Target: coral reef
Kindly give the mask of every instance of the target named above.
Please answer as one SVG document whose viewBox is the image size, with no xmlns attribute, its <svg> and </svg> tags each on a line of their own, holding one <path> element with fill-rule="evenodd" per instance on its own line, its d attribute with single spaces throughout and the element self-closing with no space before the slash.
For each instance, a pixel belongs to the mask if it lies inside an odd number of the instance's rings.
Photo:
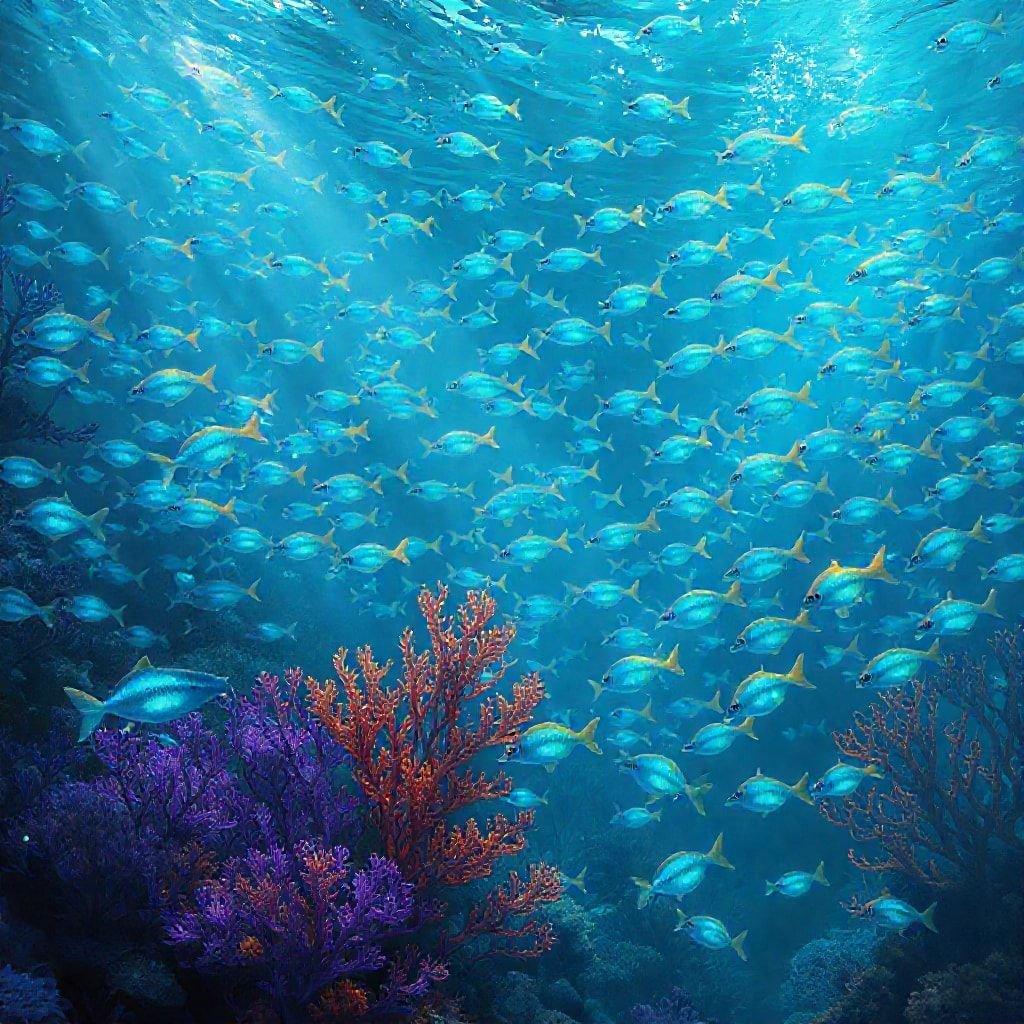
<svg viewBox="0 0 1024 1024">
<path fill-rule="evenodd" d="M 56 423 L 51 414 L 64 389 L 56 388 L 46 406 L 40 410 L 34 408 L 18 390 L 12 369 L 16 345 L 32 321 L 62 303 L 61 293 L 54 284 L 41 284 L 28 276 L 14 271 L 10 253 L 0 245 L 0 392 L 3 414 L 0 418 L 0 441 L 24 440 L 59 445 L 88 442 L 99 428 L 95 422 L 71 429 Z M 14 178 L 9 173 L 0 184 L 0 221 L 14 209 L 14 201 L 9 192 Z"/>
<path fill-rule="evenodd" d="M 670 993 L 654 1004 L 638 1004 L 632 1008 L 629 1020 L 631 1024 L 701 1024 L 701 1017 L 690 1001 L 684 990 L 678 987 L 673 987 Z"/>
<path fill-rule="evenodd" d="M 841 997 L 847 986 L 859 973 L 872 964 L 879 939 L 872 928 L 851 928 L 847 929 L 832 929 L 826 936 L 813 940 L 801 947 L 791 959 L 789 976 L 783 984 L 780 993 L 780 1005 L 791 1015 L 821 1013 Z"/>
<path fill-rule="evenodd" d="M 998 849 L 1024 853 L 1024 841 L 1018 828 L 1024 816 L 1021 757 L 1024 746 L 1024 634 L 1020 630 L 999 634 L 992 643 L 1006 686 L 1000 686 L 986 661 L 967 658 L 948 659 L 933 679 L 913 682 L 912 689 L 887 691 L 864 713 L 856 713 L 853 728 L 833 736 L 843 757 L 883 768 L 885 780 L 840 801 L 821 801 L 822 811 L 831 822 L 850 831 L 856 843 L 878 843 L 882 854 L 850 852 L 851 861 L 866 873 L 896 872 L 930 887 L 947 888 L 968 879 L 983 885 Z"/>
<path fill-rule="evenodd" d="M 0 968 L 0 1019 L 6 1024 L 63 1024 L 66 1020 L 63 1003 L 53 978 L 22 973 L 14 970 L 8 965 Z"/>
<path fill-rule="evenodd" d="M 906 1024 L 975 1024 L 980 1021 L 1011 1022 L 1024 1020 L 1024 964 L 1018 956 L 993 953 L 981 964 L 958 964 L 943 971 L 926 974 L 920 981 L 921 988 L 911 994 L 905 1010 Z"/>
<path fill-rule="evenodd" d="M 512 782 L 500 771 L 491 776 L 471 766 L 480 752 L 513 742 L 545 694 L 540 678 L 533 673 L 513 685 L 511 699 L 492 693 L 505 676 L 505 655 L 515 635 L 514 625 L 491 626 L 497 606 L 487 593 L 470 592 L 454 618 L 444 616 L 447 587 L 435 594 L 425 589 L 418 596 L 430 643 L 429 651 L 417 651 L 411 628 L 401 635 L 402 675 L 393 688 L 384 684 L 391 663 L 379 664 L 368 646 L 356 652 L 357 669 L 350 668 L 344 648 L 333 659 L 338 682 L 308 680 L 313 711 L 351 759 L 354 778 L 369 802 L 371 819 L 385 851 L 419 890 L 437 900 L 430 914 L 439 921 L 445 913 L 439 890 L 490 877 L 498 860 L 523 850 L 534 814 L 521 810 L 513 820 L 498 813 L 482 827 L 474 817 L 458 824 L 453 817 L 473 803 L 497 800 L 510 792 Z M 525 878 L 515 872 L 471 906 L 461 927 L 441 933 L 440 957 L 470 942 L 481 946 L 476 955 L 536 956 L 550 948 L 554 939 L 550 925 L 529 917 L 539 905 L 557 900 L 562 890 L 557 871 L 546 864 L 531 865 Z M 338 705 L 339 685 L 345 701 Z"/>
</svg>

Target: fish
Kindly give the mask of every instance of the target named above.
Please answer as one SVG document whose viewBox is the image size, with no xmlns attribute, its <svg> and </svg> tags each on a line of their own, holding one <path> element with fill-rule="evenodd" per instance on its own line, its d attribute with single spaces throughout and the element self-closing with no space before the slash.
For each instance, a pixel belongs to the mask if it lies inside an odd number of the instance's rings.
<svg viewBox="0 0 1024 1024">
<path fill-rule="evenodd" d="M 638 909 L 645 908 L 656 895 L 678 899 L 697 888 L 703 879 L 708 865 L 733 870 L 733 866 L 723 853 L 724 834 L 720 832 L 707 853 L 682 851 L 669 856 L 657 867 L 650 880 L 634 877 L 633 882 L 641 890 L 638 899 Z"/>
<path fill-rule="evenodd" d="M 119 680 L 105 700 L 101 700 L 77 688 L 65 687 L 64 691 L 70 703 L 82 716 L 78 735 L 79 743 L 89 738 L 108 714 L 134 723 L 161 724 L 172 721 L 197 709 L 210 700 L 224 693 L 227 688 L 228 678 L 199 671 L 176 668 L 156 668 L 144 654 L 129 672 Z"/>
</svg>

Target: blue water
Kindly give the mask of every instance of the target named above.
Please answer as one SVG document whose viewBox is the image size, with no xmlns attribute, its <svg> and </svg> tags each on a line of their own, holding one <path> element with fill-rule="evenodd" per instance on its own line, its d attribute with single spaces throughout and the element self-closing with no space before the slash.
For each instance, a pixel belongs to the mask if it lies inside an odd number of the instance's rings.
<svg viewBox="0 0 1024 1024">
<path fill-rule="evenodd" d="M 849 920 L 838 901 L 865 885 L 845 856 L 849 838 L 796 800 L 768 818 L 724 806 L 726 797 L 758 769 L 787 783 L 818 779 L 837 757 L 830 737 L 874 696 L 856 683 L 873 657 L 896 647 L 926 652 L 936 635 L 917 626 L 947 594 L 981 604 L 992 589 L 1001 620 L 983 612 L 964 634 L 938 636 L 941 654 L 981 651 L 994 629 L 1019 620 L 1022 604 L 1021 431 L 1024 386 L 1021 8 L 980 3 L 717 3 L 526 4 L 261 2 L 94 4 L 10 2 L 0 15 L 0 168 L 61 200 L 47 211 L 19 201 L 0 227 L 24 272 L 60 287 L 66 310 L 88 320 L 110 308 L 105 329 L 56 354 L 17 345 L 4 389 L 69 429 L 98 424 L 91 444 L 6 441 L 1 453 L 63 463 L 65 477 L 9 493 L 14 508 L 62 492 L 86 516 L 108 507 L 102 546 L 91 553 L 92 592 L 158 636 L 124 655 L 191 665 L 202 632 L 231 624 L 194 667 L 232 673 L 240 660 L 325 673 L 338 644 L 392 648 L 423 584 L 491 583 L 503 613 L 520 624 L 515 657 L 542 672 L 550 692 L 542 716 L 578 728 L 597 715 L 600 759 L 580 748 L 553 773 L 516 765 L 515 784 L 550 793 L 530 845 L 572 876 L 587 866 L 587 896 L 571 891 L 611 935 L 638 935 L 663 958 L 654 978 L 635 973 L 632 1003 L 658 996 L 680 972 L 722 1020 L 784 1020 L 775 997 L 797 948 Z M 634 883 L 675 850 L 706 850 L 720 831 L 736 871 L 709 878 L 682 906 L 747 932 L 748 962 L 685 942 L 664 906 L 638 911 Z M 811 689 L 789 687 L 782 705 L 720 756 L 698 759 L 679 750 L 716 712 L 674 719 L 669 706 L 681 696 L 728 705 L 738 683 L 757 668 L 785 674 L 800 653 Z M 636 753 L 661 753 L 712 784 L 703 818 L 684 797 L 636 833 L 607 827 L 614 812 L 646 800 L 617 762 Z M 803 535 L 804 559 L 782 556 L 763 582 L 741 581 L 743 599 L 702 624 L 664 618 L 688 590 L 727 591 L 730 567 L 751 547 L 789 550 Z M 172 479 L 187 490 L 141 505 L 139 486 L 167 479 L 183 440 L 208 425 L 242 427 L 253 412 L 265 441 L 232 439 L 226 466 L 178 467 Z M 881 547 L 895 586 L 875 579 L 839 614 L 804 597 L 829 563 L 865 568 Z M 628 654 L 667 656 L 676 644 L 683 676 L 660 668 L 633 693 L 598 695 L 590 685 Z M 729 652 L 742 630 L 761 616 L 795 617 L 806 604 L 816 631 L 797 629 L 777 653 Z M 130 394 L 140 381 L 165 368 L 201 374 L 215 365 L 214 382 L 165 407 Z M 824 860 L 831 883 L 796 901 L 764 897 L 764 880 Z M 88 379 L 44 390 L 17 368 L 50 354 Z M 947 539 L 963 553 L 910 564 L 921 539 L 941 526 L 970 531 Z M 236 509 L 198 528 L 181 523 L 188 493 Z M 894 502 L 852 526 L 832 514 L 851 499 L 884 497 Z M 641 708 L 650 698 L 655 720 L 617 738 L 613 707 Z M 684 486 L 709 494 L 695 522 L 662 505 Z M 517 538 L 563 535 L 531 565 L 517 564 Z M 565 246 L 592 255 L 566 274 L 537 263 Z M 755 480 L 747 458 L 791 453 L 775 479 Z M 519 483 L 545 487 L 527 515 L 502 504 Z M 118 439 L 156 455 L 123 467 L 104 459 Z M 228 618 L 203 595 L 222 578 L 259 595 L 231 591 Z M 314 485 L 352 473 L 353 502 L 333 501 Z M 47 542 L 53 559 L 82 560 L 70 537 Z M 597 580 L 612 583 L 608 608 L 579 593 Z M 56 153 L 31 151 L 43 125 L 59 134 Z M 259 531 L 252 554 L 231 549 L 237 528 Z M 743 349 L 752 327 L 770 331 L 762 354 Z M 102 696 L 119 676 L 94 672 L 89 685 Z M 296 530 L 323 536 L 298 558 Z M 145 579 L 113 581 L 110 560 Z M 328 502 L 304 522 L 290 506 Z M 315 408 L 327 388 L 343 408 Z M 568 338 L 566 316 L 592 325 Z M 484 371 L 482 398 L 464 375 Z M 110 618 L 86 630 L 119 630 Z"/>
</svg>

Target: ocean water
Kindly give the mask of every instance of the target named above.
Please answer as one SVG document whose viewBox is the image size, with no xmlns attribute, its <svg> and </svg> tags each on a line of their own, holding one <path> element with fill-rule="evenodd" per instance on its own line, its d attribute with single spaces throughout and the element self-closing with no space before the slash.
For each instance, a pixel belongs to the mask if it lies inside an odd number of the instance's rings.
<svg viewBox="0 0 1024 1024">
<path fill-rule="evenodd" d="M 13 1 L 0 10 L 0 170 L 12 176 L 0 236 L 17 272 L 58 287 L 69 320 L 31 321 L 3 339 L 4 515 L 79 581 L 74 592 L 27 594 L 75 616 L 81 634 L 123 644 L 107 661 L 51 646 L 44 626 L 8 595 L 2 638 L 18 702 L 39 709 L 67 703 L 36 660 L 57 652 L 87 691 L 103 699 L 140 655 L 249 683 L 240 665 L 301 666 L 323 677 L 338 645 L 393 652 L 422 586 L 487 587 L 518 630 L 515 670 L 540 670 L 549 692 L 536 717 L 579 733 L 595 717 L 597 755 L 580 742 L 548 775 L 524 738 L 506 766 L 516 785 L 542 795 L 528 849 L 586 885 L 566 890 L 579 915 L 622 954 L 622 978 L 605 990 L 568 957 L 558 969 L 582 997 L 569 1019 L 629 1021 L 629 1007 L 686 987 L 701 1014 L 745 1024 L 825 1011 L 792 998 L 792 958 L 813 941 L 876 932 L 842 903 L 875 898 L 893 877 L 862 873 L 847 857 L 851 837 L 798 797 L 838 761 L 833 737 L 884 692 L 936 674 L 944 656 L 982 655 L 994 633 L 1020 622 L 1024 581 L 1024 356 L 1021 6 L 975 2 L 435 3 L 172 0 L 137 4 Z M 708 850 L 720 832 L 734 872 L 716 870 L 679 900 L 637 888 L 673 852 Z M 654 755 L 673 759 L 689 787 L 653 804 L 637 781 Z M 822 863 L 829 882 L 794 900 L 765 892 L 765 881 Z M 786 784 L 779 813 L 749 813 L 742 784 L 761 773 Z M 714 757 L 683 749 L 704 725 L 753 721 Z M 721 922 L 725 949 L 691 942 L 677 910 Z M 66 495 L 73 509 L 67 537 L 31 502 Z M 464 978 L 467 1008 L 483 1020 L 509 1020 Z M 895 887 L 920 912 L 943 892 Z M 659 816 L 632 830 L 613 817 L 628 807 Z M 899 939 L 924 945 L 931 937 L 918 923 Z M 10 560 L 0 583 L 24 589 Z M 728 946 L 742 931 L 746 961 Z"/>
</svg>

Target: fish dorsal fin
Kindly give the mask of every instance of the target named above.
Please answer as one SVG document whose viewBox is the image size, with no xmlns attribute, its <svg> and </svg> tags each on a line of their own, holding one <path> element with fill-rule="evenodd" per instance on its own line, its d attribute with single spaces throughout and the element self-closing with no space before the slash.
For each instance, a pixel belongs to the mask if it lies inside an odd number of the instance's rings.
<svg viewBox="0 0 1024 1024">
<path fill-rule="evenodd" d="M 840 564 L 837 560 L 833 559 L 830 563 L 830 568 L 839 568 Z"/>
<path fill-rule="evenodd" d="M 153 667 L 148 655 L 143 655 L 136 663 L 133 667 L 132 672 L 135 672 L 151 668 Z"/>
<path fill-rule="evenodd" d="M 946 601 L 950 601 L 954 599 L 953 590 L 948 590 L 946 596 Z"/>
</svg>

